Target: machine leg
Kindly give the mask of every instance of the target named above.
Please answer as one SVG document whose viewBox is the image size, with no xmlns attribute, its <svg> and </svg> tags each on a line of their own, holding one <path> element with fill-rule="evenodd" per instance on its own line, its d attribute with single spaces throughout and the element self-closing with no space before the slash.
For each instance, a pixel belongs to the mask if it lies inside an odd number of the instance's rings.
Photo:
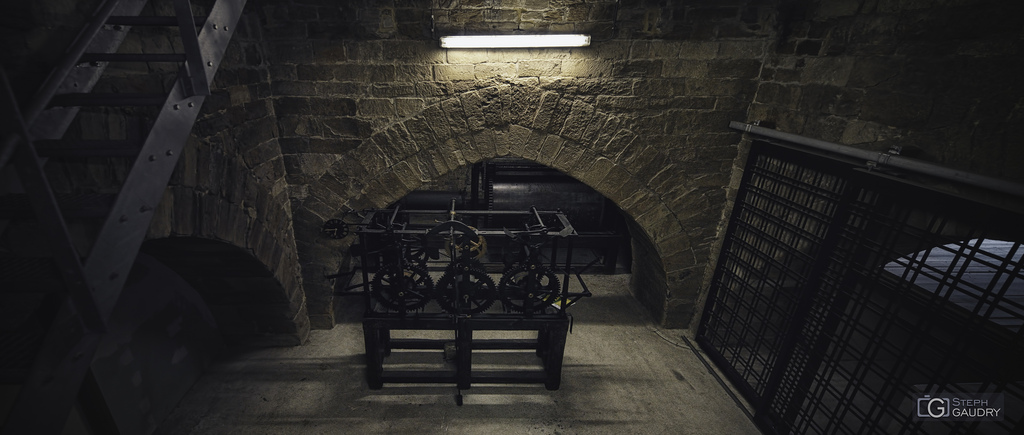
<svg viewBox="0 0 1024 435">
<path fill-rule="evenodd" d="M 545 386 L 547 390 L 556 390 L 560 387 L 560 383 L 564 350 L 568 328 L 568 322 L 564 323 L 556 323 L 546 328 L 547 353 L 543 358 L 547 378 L 545 382 Z"/>
<path fill-rule="evenodd" d="M 460 390 L 469 389 L 471 384 L 472 368 L 472 330 L 463 319 L 459 319 L 456 334 L 456 374 L 457 388 Z"/>
<path fill-rule="evenodd" d="M 387 331 L 380 328 L 372 323 L 364 322 L 364 343 L 366 351 L 366 371 L 367 381 L 369 388 L 374 390 L 381 389 L 383 385 L 382 375 L 383 373 L 383 362 L 385 350 L 382 347 L 382 331 Z"/>
<path fill-rule="evenodd" d="M 547 350 L 550 341 L 549 332 L 548 328 L 544 327 L 538 329 L 537 344 L 537 348 L 536 352 L 537 356 L 543 358 L 548 353 Z"/>
</svg>

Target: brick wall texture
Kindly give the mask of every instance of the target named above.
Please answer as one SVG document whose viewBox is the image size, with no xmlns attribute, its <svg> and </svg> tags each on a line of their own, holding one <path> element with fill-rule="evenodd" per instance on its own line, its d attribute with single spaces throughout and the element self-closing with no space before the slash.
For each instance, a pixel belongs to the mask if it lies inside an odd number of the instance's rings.
<svg viewBox="0 0 1024 435">
<path fill-rule="evenodd" d="M 496 156 L 521 156 L 567 172 L 613 200 L 633 221 L 635 260 L 633 291 L 664 326 L 689 327 L 707 275 L 738 156 L 742 156 L 740 134 L 727 129 L 728 121 L 767 121 L 786 131 L 872 149 L 886 149 L 897 142 L 926 159 L 1019 180 L 1020 146 L 1010 146 L 1022 91 L 1012 78 L 1019 59 L 1021 25 L 1001 16 L 999 7 L 1021 8 L 1012 2 L 952 1 L 528 1 L 363 1 L 340 7 L 334 2 L 296 0 L 259 3 L 272 91 L 310 314 L 330 323 L 331 283 L 320 278 L 342 265 L 346 243 L 315 237 L 320 224 L 348 210 L 383 206 L 457 168 Z M 441 50 L 436 40 L 441 34 L 589 32 L 595 40 L 588 48 L 543 50 Z M 971 16 L 974 23 L 992 18 L 994 26 L 953 22 Z M 1002 156 L 978 155 L 981 148 Z"/>
<path fill-rule="evenodd" d="M 902 145 L 905 155 L 1022 182 L 1024 96 L 1021 13 L 1024 3 L 1016 0 L 400 0 L 249 0 L 241 32 L 232 46 L 179 171 L 152 232 L 155 237 L 186 235 L 216 238 L 247 249 L 272 271 L 293 304 L 288 310 L 316 329 L 333 326 L 333 282 L 323 276 L 339 272 L 351 240 L 320 238 L 321 224 L 352 209 L 381 207 L 464 166 L 498 156 L 519 156 L 562 170 L 609 197 L 628 215 L 634 242 L 633 291 L 663 326 L 690 328 L 716 253 L 715 245 L 744 154 L 743 135 L 728 128 L 729 121 L 762 121 L 783 131 L 874 150 Z M 570 49 L 442 50 L 439 35 L 488 33 L 590 33 L 592 46 Z"/>
</svg>

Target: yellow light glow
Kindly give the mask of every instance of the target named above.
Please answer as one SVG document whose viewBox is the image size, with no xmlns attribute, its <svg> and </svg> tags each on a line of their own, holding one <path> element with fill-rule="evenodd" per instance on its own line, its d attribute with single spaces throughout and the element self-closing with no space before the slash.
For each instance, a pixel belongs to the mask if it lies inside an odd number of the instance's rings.
<svg viewBox="0 0 1024 435">
<path fill-rule="evenodd" d="M 480 35 L 458 36 L 444 36 L 440 38 L 441 48 L 540 48 L 563 47 L 581 47 L 590 45 L 590 36 L 583 34 L 555 34 L 551 35 Z"/>
</svg>

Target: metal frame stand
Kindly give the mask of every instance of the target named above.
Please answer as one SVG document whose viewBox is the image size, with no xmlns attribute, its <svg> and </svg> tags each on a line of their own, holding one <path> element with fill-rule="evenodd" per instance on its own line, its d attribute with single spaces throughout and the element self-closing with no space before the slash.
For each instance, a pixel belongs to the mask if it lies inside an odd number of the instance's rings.
<svg viewBox="0 0 1024 435">
<path fill-rule="evenodd" d="M 529 383 L 544 384 L 548 390 L 557 390 L 560 385 L 564 347 L 571 320 L 565 315 L 539 315 L 531 318 L 509 315 L 492 314 L 480 316 L 423 315 L 410 318 L 405 318 L 383 314 L 365 316 L 363 323 L 367 360 L 367 381 L 370 389 L 381 389 L 385 383 L 454 383 L 459 390 L 470 389 L 472 383 Z M 391 330 L 454 330 L 455 370 L 437 371 L 388 371 L 384 369 L 385 360 L 393 349 L 435 349 L 443 351 L 453 341 L 446 339 L 391 339 Z M 544 368 L 538 371 L 516 370 L 473 371 L 472 356 L 474 350 L 510 350 L 535 350 Z M 537 331 L 537 339 L 473 339 L 474 332 L 482 330 L 519 331 Z"/>
<path fill-rule="evenodd" d="M 572 242 L 575 231 L 562 212 L 543 212 L 533 209 L 524 212 L 458 211 L 452 210 L 368 210 L 355 232 L 360 238 L 361 273 L 363 277 L 362 292 L 366 297 L 366 309 L 363 322 L 368 387 L 379 390 L 385 383 L 451 383 L 458 387 L 457 403 L 461 405 L 461 392 L 475 383 L 506 384 L 543 384 L 549 390 L 557 390 L 560 386 L 564 348 L 572 319 L 565 309 L 590 293 L 578 272 L 571 270 Z M 552 278 L 541 288 L 540 270 L 546 267 L 534 257 L 531 268 L 517 262 L 515 266 L 506 266 L 506 273 L 519 272 L 517 286 L 495 290 L 502 296 L 503 313 L 487 304 L 472 304 L 467 302 L 486 294 L 487 288 L 469 279 L 476 269 L 470 268 L 484 265 L 479 258 L 467 261 L 468 253 L 476 253 L 465 246 L 487 245 L 484 236 L 516 238 L 516 230 L 477 229 L 454 219 L 457 214 L 472 220 L 493 213 L 521 215 L 533 225 L 518 234 L 546 234 L 551 236 L 551 268 L 544 270 L 562 272 L 562 283 Z M 387 248 L 371 249 L 376 244 L 388 246 L 396 239 L 421 237 L 425 248 L 430 237 L 445 238 L 451 262 L 445 269 L 447 276 L 456 276 L 435 292 L 431 289 L 428 298 L 436 297 L 443 312 L 431 311 L 419 287 L 425 280 L 404 283 L 401 274 L 395 274 L 387 289 L 371 289 L 371 270 L 400 270 L 386 261 L 410 261 L 383 255 Z M 533 350 L 540 359 L 541 369 L 473 370 L 473 353 L 480 350 Z M 441 370 L 402 370 L 385 368 L 386 361 L 394 349 L 440 350 L 451 356 L 454 367 Z M 430 331 L 452 330 L 455 339 L 392 338 L 391 332 L 397 330 Z M 475 331 L 538 331 L 535 339 L 512 338 L 474 339 Z M 450 219 L 437 225 L 416 225 L 398 222 L 403 213 L 409 215 L 447 215 Z M 570 273 L 575 273 L 583 289 L 581 293 L 569 293 L 568 288 Z M 558 267 L 559 239 L 564 239 L 564 265 Z M 461 240 L 476 240 L 457 247 L 455 229 L 465 232 Z M 401 299 L 401 305 L 391 302 L 418 292 L 416 303 Z M 509 300 L 509 294 L 518 295 L 519 300 Z M 388 302 L 375 305 L 374 300 Z"/>
</svg>

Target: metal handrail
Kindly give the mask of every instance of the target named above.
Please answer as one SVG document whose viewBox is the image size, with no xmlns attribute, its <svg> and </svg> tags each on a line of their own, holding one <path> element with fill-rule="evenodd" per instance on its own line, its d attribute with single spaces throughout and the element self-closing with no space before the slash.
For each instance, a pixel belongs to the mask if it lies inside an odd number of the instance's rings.
<svg viewBox="0 0 1024 435">
<path fill-rule="evenodd" d="M 850 157 L 863 159 L 875 165 L 893 167 L 942 178 L 1017 196 L 1024 197 L 1024 185 L 1000 179 L 943 166 L 890 153 L 866 150 L 758 126 L 735 121 L 731 121 L 729 127 L 733 129 L 823 150 Z"/>
</svg>

